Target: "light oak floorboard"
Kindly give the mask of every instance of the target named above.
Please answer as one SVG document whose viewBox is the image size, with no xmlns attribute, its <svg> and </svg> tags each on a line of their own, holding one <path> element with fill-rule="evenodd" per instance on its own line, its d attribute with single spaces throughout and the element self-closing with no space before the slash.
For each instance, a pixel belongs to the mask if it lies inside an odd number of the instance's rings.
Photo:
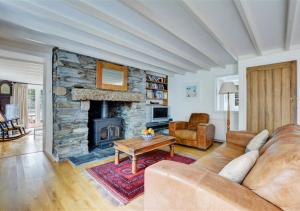
<svg viewBox="0 0 300 211">
<path fill-rule="evenodd" d="M 31 133 L 21 138 L 12 141 L 0 142 L 0 158 L 13 156 L 31 153 L 37 152 L 41 152 L 43 150 L 43 146 L 42 135 L 39 134 L 35 136 L 34 137 L 33 132 L 31 132 Z"/>
<path fill-rule="evenodd" d="M 139 197 L 128 204 L 124 206 L 117 206 L 113 204 L 106 198 L 101 195 L 93 184 L 86 177 L 83 172 L 86 168 L 113 161 L 114 157 L 110 157 L 104 160 L 74 168 L 68 161 L 57 162 L 53 162 L 48 159 L 43 152 L 38 152 L 20 155 L 18 153 L 24 153 L 21 149 L 17 150 L 14 142 L 5 142 L 5 148 L 1 142 L 1 155 L 12 155 L 9 157 L 1 157 L 0 162 L 0 210 L 72 210 L 70 211 L 79 210 L 143 210 L 143 196 Z M 221 144 L 216 143 L 206 151 L 202 151 L 197 149 L 181 146 L 175 146 L 175 152 L 196 158 L 202 157 L 210 153 Z M 27 137 L 27 144 L 23 144 L 31 150 L 30 144 L 35 145 L 35 142 L 30 141 L 32 137 Z M 168 146 L 165 150 L 169 150 Z M 121 157 L 126 155 L 122 154 Z"/>
</svg>

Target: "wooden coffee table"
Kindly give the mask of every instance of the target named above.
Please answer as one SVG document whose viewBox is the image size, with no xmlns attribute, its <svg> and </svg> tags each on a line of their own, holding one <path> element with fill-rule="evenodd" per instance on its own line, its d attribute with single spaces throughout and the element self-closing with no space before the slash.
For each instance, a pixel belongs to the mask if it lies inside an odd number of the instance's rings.
<svg viewBox="0 0 300 211">
<path fill-rule="evenodd" d="M 129 138 L 131 139 L 116 141 L 114 142 L 115 154 L 115 165 L 119 164 L 119 155 L 120 151 L 132 156 L 132 173 L 135 174 L 137 170 L 137 156 L 156 149 L 166 146 L 170 146 L 170 156 L 173 157 L 174 155 L 174 145 L 176 141 L 175 137 L 162 135 L 156 135 L 153 139 L 149 140 L 145 140 L 141 137 Z"/>
</svg>

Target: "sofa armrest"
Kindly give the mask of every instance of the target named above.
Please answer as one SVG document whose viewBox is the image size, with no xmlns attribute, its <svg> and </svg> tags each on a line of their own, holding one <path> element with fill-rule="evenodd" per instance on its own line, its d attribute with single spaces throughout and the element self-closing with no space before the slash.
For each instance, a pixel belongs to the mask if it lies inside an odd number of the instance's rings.
<svg viewBox="0 0 300 211">
<path fill-rule="evenodd" d="M 205 169 L 201 170 L 196 169 L 188 165 L 171 161 L 161 161 L 147 168 L 145 172 L 145 185 L 144 210 L 150 211 L 185 210 L 274 210 L 278 210 L 280 209 L 257 195 L 245 187 L 232 182 Z"/>
<path fill-rule="evenodd" d="M 174 131 L 176 130 L 185 129 L 187 128 L 188 122 L 182 121 L 172 121 L 170 122 L 169 123 L 169 129 L 170 135 L 174 135 Z"/>
<path fill-rule="evenodd" d="M 244 147 L 246 147 L 249 142 L 253 137 L 257 135 L 257 133 L 246 131 L 228 131 L 226 135 L 226 142 L 229 143 L 237 145 Z"/>
</svg>

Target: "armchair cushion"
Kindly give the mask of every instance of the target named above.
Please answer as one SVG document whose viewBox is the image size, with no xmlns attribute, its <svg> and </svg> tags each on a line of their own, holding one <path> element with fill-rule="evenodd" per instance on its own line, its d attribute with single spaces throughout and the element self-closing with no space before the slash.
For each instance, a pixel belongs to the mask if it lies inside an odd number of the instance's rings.
<svg viewBox="0 0 300 211">
<path fill-rule="evenodd" d="M 192 113 L 189 120 L 188 125 L 188 129 L 196 129 L 198 124 L 201 123 L 208 123 L 209 121 L 209 115 L 205 113 Z"/>
<path fill-rule="evenodd" d="M 182 129 L 184 130 L 176 130 L 175 132 L 175 136 L 181 139 L 188 140 L 192 140 L 196 141 L 197 135 L 196 130 Z"/>
</svg>

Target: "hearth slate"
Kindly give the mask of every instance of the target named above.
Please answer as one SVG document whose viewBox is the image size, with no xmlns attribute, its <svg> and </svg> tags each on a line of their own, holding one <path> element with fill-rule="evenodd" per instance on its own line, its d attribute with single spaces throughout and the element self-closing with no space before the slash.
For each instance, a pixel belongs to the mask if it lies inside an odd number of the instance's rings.
<svg viewBox="0 0 300 211">
<path fill-rule="evenodd" d="M 78 166 L 87 163 L 104 159 L 110 156 L 114 155 L 115 152 L 113 147 L 109 147 L 111 148 L 102 149 L 98 148 L 93 149 L 89 154 L 79 156 L 69 157 L 69 159 L 73 165 Z"/>
</svg>

